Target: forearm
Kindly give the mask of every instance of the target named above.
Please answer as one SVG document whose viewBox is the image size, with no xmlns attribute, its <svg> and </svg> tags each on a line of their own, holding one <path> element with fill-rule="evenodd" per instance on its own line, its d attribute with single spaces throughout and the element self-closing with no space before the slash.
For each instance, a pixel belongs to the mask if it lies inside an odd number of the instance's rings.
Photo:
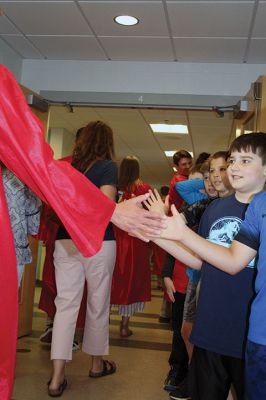
<svg viewBox="0 0 266 400">
<path fill-rule="evenodd" d="M 200 269 L 202 264 L 202 260 L 201 260 L 195 255 L 186 247 L 184 247 L 181 243 L 170 240 L 162 239 L 160 238 L 156 239 L 158 238 L 152 240 L 157 244 L 157 245 L 165 250 L 175 258 L 194 269 Z"/>
<path fill-rule="evenodd" d="M 187 227 L 185 227 L 183 237 L 181 241 L 183 245 L 187 246 L 194 252 L 203 260 L 216 267 L 223 271 L 233 275 L 237 273 L 243 269 L 248 263 L 250 257 L 241 251 L 242 246 L 246 247 L 238 242 L 234 242 L 234 246 L 229 248 L 224 247 L 220 245 L 214 244 L 203 238 Z M 252 251 L 250 248 L 250 254 Z"/>
</svg>

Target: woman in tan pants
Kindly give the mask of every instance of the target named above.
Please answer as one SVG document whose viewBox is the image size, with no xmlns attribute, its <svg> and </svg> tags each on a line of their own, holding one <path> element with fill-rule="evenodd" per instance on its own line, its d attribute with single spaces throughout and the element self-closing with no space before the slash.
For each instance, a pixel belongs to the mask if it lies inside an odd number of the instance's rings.
<svg viewBox="0 0 266 400">
<path fill-rule="evenodd" d="M 51 354 L 53 362 L 53 374 L 48 386 L 48 394 L 52 397 L 57 397 L 62 394 L 67 385 L 65 377 L 65 362 L 72 359 L 72 346 L 76 323 L 84 288 L 85 280 L 87 284 L 87 304 L 83 343 L 83 351 L 93 356 L 89 376 L 93 378 L 100 377 L 114 373 L 116 369 L 114 361 L 103 360 L 103 356 L 109 354 L 109 316 L 110 294 L 113 270 L 116 256 L 116 244 L 111 224 L 109 224 L 106 230 L 101 250 L 94 257 L 86 258 L 80 253 L 63 226 L 59 228 L 55 244 L 54 260 L 57 291 L 55 303 L 57 309 L 54 321 Z M 117 167 L 113 160 L 114 154 L 113 133 L 110 127 L 99 120 L 88 124 L 82 131 L 74 149 L 72 165 L 82 173 L 108 197 L 115 201 L 117 189 Z"/>
</svg>

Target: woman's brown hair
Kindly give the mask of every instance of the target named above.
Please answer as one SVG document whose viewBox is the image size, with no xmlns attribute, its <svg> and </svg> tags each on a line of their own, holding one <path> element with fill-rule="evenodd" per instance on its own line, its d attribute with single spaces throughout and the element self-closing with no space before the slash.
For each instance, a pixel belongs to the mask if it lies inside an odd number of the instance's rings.
<svg viewBox="0 0 266 400">
<path fill-rule="evenodd" d="M 140 167 L 138 159 L 134 156 L 126 156 L 122 161 L 120 165 L 119 174 L 119 188 L 122 190 L 126 190 L 131 191 L 140 177 Z"/>
<path fill-rule="evenodd" d="M 73 159 L 72 164 L 75 168 L 81 172 L 84 172 L 92 162 L 98 159 L 113 159 L 115 156 L 114 145 L 113 132 L 110 126 L 101 121 L 93 121 L 83 128 L 78 137 L 75 147 L 73 151 Z"/>
</svg>

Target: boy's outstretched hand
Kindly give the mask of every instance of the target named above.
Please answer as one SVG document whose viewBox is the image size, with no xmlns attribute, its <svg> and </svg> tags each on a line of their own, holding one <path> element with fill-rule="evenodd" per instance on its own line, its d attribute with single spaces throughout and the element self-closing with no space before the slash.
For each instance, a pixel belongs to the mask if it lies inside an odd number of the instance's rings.
<svg viewBox="0 0 266 400">
<path fill-rule="evenodd" d="M 165 204 L 162 200 L 157 190 L 155 188 L 154 191 L 150 190 L 149 191 L 149 198 L 145 201 L 143 202 L 147 209 L 152 212 L 156 212 L 160 214 L 164 214 L 167 215 L 168 213 L 169 208 L 168 195 L 166 198 Z"/>
<path fill-rule="evenodd" d="M 167 217 L 166 223 L 167 225 L 166 229 L 162 229 L 160 237 L 164 239 L 169 239 L 178 241 L 182 241 L 183 238 L 185 234 L 186 229 L 188 229 L 183 218 L 174 205 L 172 205 L 171 208 L 172 215 L 171 217 Z"/>
</svg>

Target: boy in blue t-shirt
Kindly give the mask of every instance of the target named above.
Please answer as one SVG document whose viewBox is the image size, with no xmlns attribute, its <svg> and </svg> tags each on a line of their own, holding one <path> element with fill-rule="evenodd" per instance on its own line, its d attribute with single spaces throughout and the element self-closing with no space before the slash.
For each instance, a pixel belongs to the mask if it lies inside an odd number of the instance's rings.
<svg viewBox="0 0 266 400">
<path fill-rule="evenodd" d="M 266 281 L 265 260 L 261 256 L 265 250 L 266 240 L 263 236 L 265 226 L 263 219 L 266 215 L 265 194 L 260 194 L 248 210 L 246 219 L 239 233 L 238 232 L 248 204 L 254 195 L 262 190 L 265 183 L 266 173 L 266 135 L 261 132 L 238 137 L 231 145 L 228 172 L 230 182 L 236 191 L 236 195 L 223 200 L 216 200 L 209 206 L 202 219 L 200 233 L 207 241 L 191 231 L 173 209 L 174 215 L 168 221 L 168 228 L 163 233 L 164 238 L 177 240 L 197 254 L 203 259 L 202 281 L 195 324 L 191 339 L 195 346 L 192 361 L 193 400 L 202 399 L 207 400 L 226 399 L 231 383 L 234 386 L 238 400 L 244 399 L 243 379 L 244 365 L 242 358 L 245 343 L 250 304 L 254 298 L 253 283 L 255 278 L 252 260 L 259 248 L 258 275 L 255 282 L 257 295 L 252 305 L 247 351 L 247 388 L 250 400 L 258 400 L 266 398 L 266 322 L 262 322 L 262 312 L 266 305 Z M 218 270 L 214 265 L 226 272 L 233 274 L 239 272 L 235 277 Z M 231 249 L 226 248 L 236 236 Z M 191 256 L 195 266 L 195 256 Z M 259 247 L 259 240 L 263 241 Z"/>
</svg>

